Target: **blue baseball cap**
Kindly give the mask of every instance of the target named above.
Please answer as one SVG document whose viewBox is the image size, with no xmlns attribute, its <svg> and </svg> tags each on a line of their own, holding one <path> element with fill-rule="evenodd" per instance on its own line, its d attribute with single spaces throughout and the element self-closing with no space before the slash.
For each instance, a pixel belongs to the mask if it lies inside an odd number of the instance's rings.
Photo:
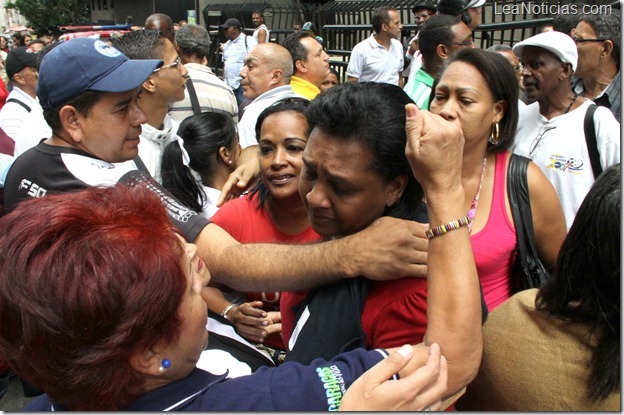
<svg viewBox="0 0 624 415">
<path fill-rule="evenodd" d="M 62 104 L 88 90 L 107 92 L 123 92 L 133 90 L 142 84 L 154 70 L 163 64 L 163 60 L 131 60 L 115 48 L 100 40 L 89 38 L 76 38 L 61 43 L 46 54 L 40 64 L 37 93 L 42 108 L 51 108 Z"/>
</svg>

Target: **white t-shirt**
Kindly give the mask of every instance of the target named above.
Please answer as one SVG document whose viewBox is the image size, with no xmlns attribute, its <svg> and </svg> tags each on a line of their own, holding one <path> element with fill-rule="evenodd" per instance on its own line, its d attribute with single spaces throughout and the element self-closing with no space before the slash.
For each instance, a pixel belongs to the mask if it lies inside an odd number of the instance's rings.
<svg viewBox="0 0 624 415">
<path fill-rule="evenodd" d="M 12 90 L 7 97 L 7 101 L 0 111 L 0 128 L 2 128 L 6 134 L 12 138 L 18 134 L 23 125 L 23 123 L 30 113 L 35 112 L 43 113 L 43 110 L 38 101 L 38 99 L 32 97 L 18 87 L 14 85 Z M 8 101 L 14 99 L 24 104 L 30 108 L 30 111 L 18 103 Z"/>
<path fill-rule="evenodd" d="M 358 78 L 360 82 L 370 81 L 387 83 L 398 85 L 400 73 L 403 71 L 404 57 L 403 45 L 397 39 L 391 39 L 390 48 L 389 50 L 377 42 L 375 36 L 371 35 L 370 37 L 359 43 L 352 50 L 347 70 L 347 76 Z"/>
<path fill-rule="evenodd" d="M 585 114 L 592 101 L 586 100 L 583 104 L 571 112 L 554 117 L 548 120 L 540 114 L 538 102 L 520 108 L 518 127 L 512 152 L 531 158 L 537 164 L 554 186 L 563 208 L 568 229 L 570 228 L 577 211 L 595 179 L 593 173 L 584 134 L 584 120 Z M 594 115 L 594 120 L 597 146 L 603 170 L 612 165 L 620 162 L 620 125 L 609 110 L 599 106 Z"/>
<path fill-rule="evenodd" d="M 142 124 L 142 132 L 140 136 L 139 151 L 139 156 L 152 176 L 158 183 L 162 183 L 161 173 L 162 155 L 167 144 L 177 139 L 177 134 L 179 123 L 166 114 L 163 123 L 163 129 L 159 130 L 148 124 Z"/>
<path fill-rule="evenodd" d="M 277 101 L 286 98 L 305 98 L 300 95 L 293 92 L 291 85 L 284 85 L 272 89 L 260 95 L 250 104 L 246 107 L 243 115 L 237 125 L 240 145 L 243 148 L 258 144 L 256 137 L 256 133 L 255 129 L 257 120 L 262 111 Z"/>
<path fill-rule="evenodd" d="M 206 199 L 202 207 L 202 211 L 200 215 L 208 219 L 210 219 L 218 210 L 217 203 L 219 198 L 221 194 L 221 190 L 206 186 L 200 182 L 199 184 L 204 192 L 206 197 Z"/>
<path fill-rule="evenodd" d="M 43 112 L 34 110 L 28 113 L 24 119 L 20 128 L 12 137 L 15 143 L 14 155 L 17 157 L 29 149 L 36 146 L 42 139 L 46 139 L 52 137 L 52 131 L 43 116 Z"/>
<path fill-rule="evenodd" d="M 259 33 L 261 30 L 265 30 L 266 32 L 266 42 L 270 42 L 269 41 L 270 32 L 268 28 L 265 24 L 262 24 L 256 28 L 253 33 L 252 36 L 256 41 L 257 44 L 258 42 L 258 37 Z"/>
<path fill-rule="evenodd" d="M 239 87 L 241 78 L 239 74 L 244 64 L 244 57 L 257 45 L 257 41 L 252 37 L 241 33 L 236 39 L 227 41 L 224 46 L 222 58 L 224 65 L 224 80 L 228 86 L 234 90 Z"/>
</svg>

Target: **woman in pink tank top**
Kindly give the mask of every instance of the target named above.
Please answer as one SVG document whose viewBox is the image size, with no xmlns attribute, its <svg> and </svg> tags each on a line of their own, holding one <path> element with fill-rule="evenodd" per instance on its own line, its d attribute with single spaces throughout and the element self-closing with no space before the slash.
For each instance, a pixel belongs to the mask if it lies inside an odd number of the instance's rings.
<svg viewBox="0 0 624 415">
<path fill-rule="evenodd" d="M 462 170 L 463 185 L 466 190 L 465 208 L 471 221 L 470 229 L 473 252 L 486 303 L 490 311 L 511 296 L 511 269 L 515 259 L 517 242 L 506 189 L 507 168 L 518 119 L 518 83 L 511 66 L 505 58 L 495 53 L 476 49 L 464 49 L 454 55 L 434 85 L 434 94 L 431 100 L 430 111 L 458 125 L 463 131 L 465 140 Z M 540 258 L 546 267 L 553 271 L 560 247 L 566 234 L 566 225 L 560 202 L 552 185 L 537 166 L 530 162 L 528 170 L 529 195 L 532 208 L 535 237 Z M 487 100 L 495 105 L 486 105 Z"/>
</svg>

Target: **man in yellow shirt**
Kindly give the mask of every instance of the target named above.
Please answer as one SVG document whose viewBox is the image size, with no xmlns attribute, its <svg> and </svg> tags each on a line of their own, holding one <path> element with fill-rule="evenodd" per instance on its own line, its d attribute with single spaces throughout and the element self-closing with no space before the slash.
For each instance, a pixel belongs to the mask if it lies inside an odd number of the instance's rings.
<svg viewBox="0 0 624 415">
<path fill-rule="evenodd" d="M 284 41 L 282 45 L 288 50 L 292 57 L 294 72 L 290 84 L 294 92 L 303 96 L 311 100 L 317 96 L 320 92 L 319 88 L 325 78 L 329 73 L 328 54 L 324 51 L 322 46 L 309 31 L 299 31 L 288 36 Z"/>
</svg>

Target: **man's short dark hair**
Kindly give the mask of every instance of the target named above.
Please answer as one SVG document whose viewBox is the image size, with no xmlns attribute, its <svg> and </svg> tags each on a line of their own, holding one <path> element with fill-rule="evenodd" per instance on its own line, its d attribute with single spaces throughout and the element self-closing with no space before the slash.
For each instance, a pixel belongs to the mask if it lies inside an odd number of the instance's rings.
<svg viewBox="0 0 624 415">
<path fill-rule="evenodd" d="M 408 180 L 406 187 L 399 201 L 384 210 L 384 215 L 405 219 L 415 219 L 423 194 L 422 188 L 413 175 L 408 161 L 405 155 L 406 137 L 405 105 L 414 101 L 398 86 L 386 83 L 366 82 L 347 82 L 319 95 L 311 101 L 306 113 L 311 130 L 318 129 L 334 140 L 359 143 L 369 148 L 373 156 L 371 167 L 384 181 L 388 182 L 401 175 L 407 176 Z"/>
<path fill-rule="evenodd" d="M 163 32 L 168 39 L 173 43 L 175 39 L 175 34 L 174 23 L 171 17 L 165 14 L 161 13 L 156 13 L 149 16 L 144 23 L 145 29 L 150 30 L 159 30 Z"/>
<path fill-rule="evenodd" d="M 166 37 L 164 33 L 157 30 L 140 30 L 129 32 L 112 41 L 112 46 L 116 48 L 130 59 L 161 59 L 163 54 Z"/>
<path fill-rule="evenodd" d="M 288 50 L 292 57 L 293 66 L 293 70 L 296 71 L 296 61 L 306 61 L 309 50 L 302 44 L 301 39 L 308 37 L 314 39 L 310 31 L 299 31 L 288 35 L 282 43 L 282 46 Z"/>
<path fill-rule="evenodd" d="M 611 56 L 620 68 L 620 18 L 621 15 L 620 10 L 613 8 L 609 14 L 588 14 L 582 15 L 580 21 L 584 22 L 591 26 L 595 33 L 597 38 L 612 40 L 614 48 Z"/>
<path fill-rule="evenodd" d="M 441 44 L 446 44 L 452 42 L 454 35 L 451 28 L 461 22 L 460 17 L 443 14 L 431 16 L 421 27 L 419 34 L 419 48 L 424 61 L 431 62 L 435 56 L 437 46 Z"/>
<path fill-rule="evenodd" d="M 566 35 L 570 35 L 572 29 L 574 29 L 580 20 L 582 15 L 578 14 L 558 14 L 554 17 L 552 26 L 554 31 L 565 33 Z"/>
<path fill-rule="evenodd" d="M 371 22 L 375 33 L 380 33 L 382 28 L 382 24 L 390 24 L 390 15 L 389 11 L 393 10 L 394 11 L 398 11 L 394 7 L 386 6 L 376 8 L 373 12 Z"/>
<path fill-rule="evenodd" d="M 75 107 L 78 112 L 86 118 L 93 106 L 101 99 L 105 92 L 87 90 L 79 95 L 58 106 L 46 108 L 43 109 L 43 117 L 54 133 L 63 129 L 59 114 L 60 109 L 65 106 L 68 105 Z"/>
<path fill-rule="evenodd" d="M 200 58 L 204 58 L 208 55 L 211 42 L 207 30 L 201 26 L 195 25 L 183 25 L 176 33 L 175 38 L 180 52 L 185 55 L 196 55 Z"/>
</svg>

